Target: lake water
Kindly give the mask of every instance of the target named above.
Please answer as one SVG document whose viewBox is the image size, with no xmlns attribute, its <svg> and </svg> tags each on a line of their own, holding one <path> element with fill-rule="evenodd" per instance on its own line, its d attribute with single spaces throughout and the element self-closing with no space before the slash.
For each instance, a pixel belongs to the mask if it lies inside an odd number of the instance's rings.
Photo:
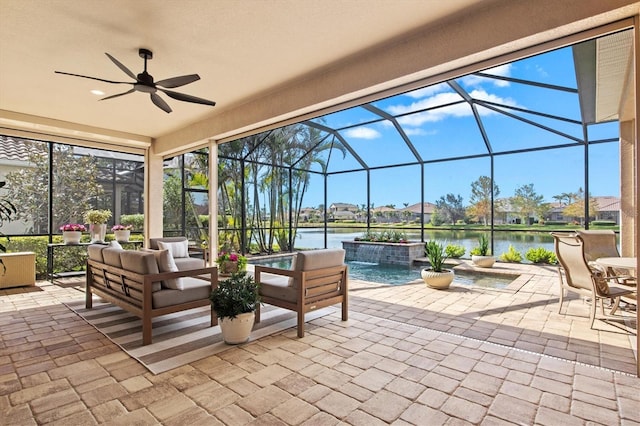
<svg viewBox="0 0 640 426">
<path fill-rule="evenodd" d="M 507 252 L 510 244 L 522 254 L 523 262 L 527 262 L 524 256 L 529 248 L 543 247 L 550 251 L 554 252 L 553 237 L 547 232 L 494 232 L 494 255 L 498 256 L 502 253 Z M 451 244 L 464 246 L 466 250 L 463 258 L 470 258 L 470 250 L 478 245 L 478 238 L 482 231 L 465 231 L 425 230 L 425 240 L 436 240 L 444 245 Z M 296 249 L 317 248 L 324 248 L 324 231 L 320 229 L 308 229 L 300 228 L 295 243 Z M 342 248 L 342 241 L 351 241 L 364 234 L 365 229 L 327 229 L 327 248 Z M 404 231 L 407 238 L 412 241 L 420 241 L 420 231 Z"/>
</svg>

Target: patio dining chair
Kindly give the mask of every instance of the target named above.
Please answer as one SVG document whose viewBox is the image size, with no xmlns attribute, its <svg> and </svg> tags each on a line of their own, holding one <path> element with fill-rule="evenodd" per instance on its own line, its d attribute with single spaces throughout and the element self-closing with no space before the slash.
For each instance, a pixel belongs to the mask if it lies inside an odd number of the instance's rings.
<svg viewBox="0 0 640 426">
<path fill-rule="evenodd" d="M 556 254 L 559 264 L 558 270 L 560 286 L 560 299 L 559 314 L 561 310 L 565 290 L 577 293 L 590 298 L 591 302 L 590 312 L 591 328 L 593 329 L 598 301 L 600 305 L 601 315 L 605 316 L 603 299 L 612 299 L 613 303 L 609 315 L 613 315 L 619 307 L 621 296 L 631 296 L 635 290 L 614 285 L 610 285 L 608 281 L 616 282 L 617 276 L 609 276 L 603 271 L 589 265 L 585 257 L 584 243 L 580 236 L 572 234 L 552 233 Z"/>
<path fill-rule="evenodd" d="M 577 230 L 576 233 L 584 243 L 584 254 L 587 261 L 591 266 L 598 258 L 607 257 L 621 257 L 618 250 L 615 232 L 611 230 Z M 607 268 L 607 274 L 617 276 L 617 282 L 626 285 L 636 285 L 636 278 L 631 275 L 629 270 L 614 268 Z"/>
</svg>

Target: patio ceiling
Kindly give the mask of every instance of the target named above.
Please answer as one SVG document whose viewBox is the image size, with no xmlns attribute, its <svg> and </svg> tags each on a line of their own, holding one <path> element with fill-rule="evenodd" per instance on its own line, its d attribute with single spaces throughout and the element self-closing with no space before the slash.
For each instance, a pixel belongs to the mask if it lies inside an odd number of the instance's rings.
<svg viewBox="0 0 640 426">
<path fill-rule="evenodd" d="M 567 0 L 561 3 L 551 0 L 540 0 L 533 9 L 529 3 L 506 0 L 404 1 L 374 0 L 330 1 L 260 0 L 234 1 L 114 0 L 107 3 L 94 0 L 63 0 L 44 2 L 33 0 L 4 0 L 0 6 L 0 126 L 37 135 L 58 135 L 79 143 L 87 140 L 146 148 L 153 144 L 158 155 L 169 155 L 201 146 L 210 138 L 225 141 L 264 128 L 368 97 L 451 70 L 637 15 L 639 2 L 628 0 Z M 166 99 L 174 111 L 169 115 L 154 106 L 144 94 L 135 93 L 102 102 L 88 91 L 99 88 L 108 96 L 122 91 L 118 86 L 53 73 L 57 70 L 119 81 L 128 79 L 103 53 L 108 52 L 137 74 L 143 67 L 137 51 L 143 46 L 155 52 L 148 71 L 158 79 L 197 72 L 202 79 L 182 88 L 181 92 L 217 101 L 215 108 Z M 486 31 L 496 22 L 504 22 L 503 31 Z M 429 54 L 416 55 L 416 49 Z"/>
<path fill-rule="evenodd" d="M 36 0 L 3 0 L 0 4 L 0 110 L 24 114 L 152 138 L 156 138 L 201 120 L 207 119 L 275 88 L 291 84 L 307 74 L 419 28 L 491 3 L 478 0 L 432 1 L 329 0 L 317 1 L 280 0 L 274 1 L 252 0 L 236 1 L 176 0 L 115 0 L 107 2 L 91 0 L 40 1 Z M 137 52 L 143 46 L 155 54 L 147 67 L 156 80 L 197 72 L 202 80 L 174 90 L 217 101 L 215 108 L 181 102 L 163 96 L 174 110 L 169 115 L 154 106 L 145 94 L 137 93 L 102 102 L 96 102 L 102 97 L 125 91 L 124 86 L 54 74 L 56 70 L 120 81 L 130 81 L 104 54 L 111 54 L 135 73 L 142 71 L 143 63 Z M 101 89 L 107 95 L 95 96 L 89 92 L 93 89 Z"/>
</svg>

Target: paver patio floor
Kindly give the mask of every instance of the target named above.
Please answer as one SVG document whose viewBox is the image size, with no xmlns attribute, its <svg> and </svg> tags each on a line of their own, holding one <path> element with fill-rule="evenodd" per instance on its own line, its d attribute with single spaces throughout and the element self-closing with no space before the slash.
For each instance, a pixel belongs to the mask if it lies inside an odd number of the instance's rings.
<svg viewBox="0 0 640 426">
<path fill-rule="evenodd" d="M 351 281 L 349 322 L 341 322 L 338 313 L 308 323 L 306 337 L 297 339 L 295 328 L 246 344 L 159 375 L 151 373 L 59 301 L 84 298 L 82 287 L 39 282 L 36 288 L 0 291 L 0 424 L 160 424 L 353 425 L 522 424 L 564 425 L 569 424 L 640 424 L 640 380 L 635 375 L 635 336 L 597 319 L 594 331 L 589 328 L 588 303 L 572 295 L 558 315 L 558 289 L 555 268 L 500 264 L 493 272 L 519 273 L 519 277 L 504 291 L 455 284 L 447 291 L 432 290 L 419 283 L 391 287 Z M 623 311 L 627 325 L 636 328 L 635 312 Z"/>
</svg>

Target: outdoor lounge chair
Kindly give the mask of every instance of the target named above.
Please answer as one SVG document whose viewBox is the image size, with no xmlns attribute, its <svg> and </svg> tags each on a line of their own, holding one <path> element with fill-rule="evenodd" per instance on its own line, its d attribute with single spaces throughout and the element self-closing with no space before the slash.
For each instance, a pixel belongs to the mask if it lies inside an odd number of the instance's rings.
<svg viewBox="0 0 640 426">
<path fill-rule="evenodd" d="M 305 313 L 339 303 L 342 307 L 342 320 L 346 321 L 348 317 L 348 282 L 347 265 L 344 264 L 345 250 L 341 249 L 325 249 L 299 252 L 294 259 L 292 266 L 290 270 L 257 265 L 255 267 L 255 280 L 259 283 L 261 302 L 297 312 L 297 337 L 304 337 L 304 329 Z M 260 322 L 260 306 L 255 311 L 256 322 Z"/>
<path fill-rule="evenodd" d="M 559 314 L 563 303 L 565 290 L 577 293 L 590 298 L 591 302 L 590 317 L 592 330 L 595 319 L 596 305 L 600 301 L 601 313 L 604 317 L 604 308 L 603 299 L 612 299 L 613 304 L 609 315 L 613 315 L 618 308 L 621 296 L 628 296 L 634 294 L 634 290 L 613 285 L 609 285 L 607 281 L 616 281 L 618 277 L 614 276 L 609 276 L 603 271 L 590 266 L 585 257 L 583 240 L 578 235 L 557 233 L 553 233 L 556 254 L 559 264 L 558 271 L 560 283 L 560 299 Z"/>
</svg>

